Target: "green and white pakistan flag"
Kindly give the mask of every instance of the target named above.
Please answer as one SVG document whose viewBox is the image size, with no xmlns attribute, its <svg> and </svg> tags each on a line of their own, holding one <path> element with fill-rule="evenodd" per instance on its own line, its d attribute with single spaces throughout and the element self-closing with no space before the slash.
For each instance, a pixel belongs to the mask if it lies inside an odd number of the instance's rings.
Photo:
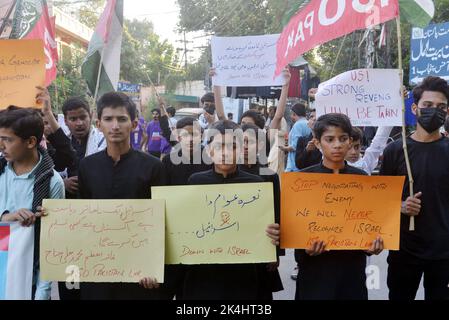
<svg viewBox="0 0 449 320">
<path fill-rule="evenodd" d="M 414 26 L 423 28 L 427 26 L 434 17 L 435 10 L 435 6 L 433 0 L 399 0 L 400 7 L 401 19 L 404 19 Z"/>
<path fill-rule="evenodd" d="M 101 73 L 98 83 L 97 99 L 105 93 L 112 91 L 116 91 L 120 73 L 120 60 L 123 25 L 123 0 L 108 0 L 104 11 L 101 16 L 91 40 L 89 44 L 87 55 L 82 66 L 82 75 L 85 80 L 92 95 L 96 94 L 96 90 L 99 70 Z"/>
</svg>

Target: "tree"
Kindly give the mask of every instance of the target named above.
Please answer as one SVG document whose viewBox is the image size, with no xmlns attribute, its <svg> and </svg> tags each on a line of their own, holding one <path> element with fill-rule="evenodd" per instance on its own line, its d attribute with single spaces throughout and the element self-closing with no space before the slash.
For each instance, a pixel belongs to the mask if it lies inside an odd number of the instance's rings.
<svg viewBox="0 0 449 320">
<path fill-rule="evenodd" d="M 141 83 L 146 85 L 150 85 L 149 76 L 154 83 L 163 83 L 174 74 L 181 72 L 177 66 L 177 58 L 174 47 L 165 40 L 161 41 L 158 35 L 154 33 L 153 24 L 145 20 L 141 21 L 134 19 L 133 21 L 125 20 L 121 59 L 121 79 L 135 83 Z"/>
<path fill-rule="evenodd" d="M 180 10 L 180 20 L 179 25 L 181 29 L 188 31 L 201 31 L 211 32 L 218 36 L 230 36 L 253 35 L 273 33 L 281 31 L 286 17 L 292 15 L 300 6 L 310 1 L 304 0 L 229 0 L 225 1 L 217 0 L 177 0 Z"/>
<path fill-rule="evenodd" d="M 61 54 L 60 61 L 58 64 L 58 69 L 57 78 L 49 88 L 49 92 L 52 100 L 52 106 L 57 112 L 61 111 L 64 101 L 73 96 L 79 96 L 89 100 L 87 93 L 88 92 L 86 83 L 81 75 L 81 65 L 84 59 L 84 53 L 78 48 L 70 49 L 67 47 L 63 47 Z"/>
<path fill-rule="evenodd" d="M 280 33 L 290 17 L 299 9 L 311 1 L 305 0 L 253 0 L 249 1 L 237 0 L 220 1 L 216 0 L 177 0 L 180 7 L 180 27 L 188 31 L 203 31 L 213 33 L 219 36 L 232 36 Z M 324 81 L 337 74 L 355 68 L 363 68 L 365 64 L 366 49 L 365 42 L 362 41 L 365 30 L 361 30 L 319 46 L 304 55 L 307 61 L 316 69 L 321 80 Z M 387 34 L 387 45 L 376 51 L 374 67 L 379 68 L 396 68 L 398 64 L 396 21 L 386 22 Z M 410 39 L 411 25 L 405 21 L 401 21 L 402 45 L 404 76 L 404 82 L 408 83 L 410 51 Z M 449 0 L 434 0 L 436 11 L 432 23 L 440 23 L 449 20 Z M 380 29 L 378 29 L 375 36 L 375 43 L 377 48 Z"/>
<path fill-rule="evenodd" d="M 105 6 L 106 0 L 91 0 L 80 6 L 78 13 L 80 22 L 84 23 L 86 25 L 91 28 L 95 28 L 98 22 L 99 17 L 101 14 Z"/>
</svg>

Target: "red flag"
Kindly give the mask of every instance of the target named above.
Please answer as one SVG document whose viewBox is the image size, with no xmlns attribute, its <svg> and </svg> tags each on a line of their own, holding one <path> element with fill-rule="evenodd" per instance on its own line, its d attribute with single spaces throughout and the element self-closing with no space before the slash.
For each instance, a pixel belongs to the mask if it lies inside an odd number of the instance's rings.
<svg viewBox="0 0 449 320">
<path fill-rule="evenodd" d="M 26 39 L 44 39 L 44 50 L 46 58 L 46 86 L 49 86 L 56 77 L 57 73 L 57 69 L 56 65 L 58 60 L 57 44 L 55 38 L 55 17 L 51 18 L 49 17 L 47 4 L 44 4 L 42 14 L 32 30 L 23 38 Z"/>
<path fill-rule="evenodd" d="M 17 0 L 10 38 L 13 39 L 42 39 L 44 43 L 44 50 L 46 58 L 46 78 L 45 85 L 48 86 L 56 78 L 57 70 L 56 66 L 58 59 L 57 44 L 55 38 L 55 18 L 49 18 L 48 6 L 45 0 L 30 0 L 26 1 L 22 0 Z"/>
<path fill-rule="evenodd" d="M 319 45 L 359 29 L 363 29 L 391 20 L 399 15 L 399 5 L 398 0 L 312 0 L 306 7 L 295 15 L 284 29 L 277 43 L 277 63 L 275 77 L 279 75 L 285 66 L 302 54 Z"/>
</svg>

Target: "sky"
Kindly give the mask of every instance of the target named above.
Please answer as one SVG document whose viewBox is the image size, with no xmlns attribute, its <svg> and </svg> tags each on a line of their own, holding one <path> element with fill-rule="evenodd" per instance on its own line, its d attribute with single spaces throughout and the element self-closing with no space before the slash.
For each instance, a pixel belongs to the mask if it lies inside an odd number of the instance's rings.
<svg viewBox="0 0 449 320">
<path fill-rule="evenodd" d="M 183 36 L 175 31 L 179 17 L 179 9 L 176 0 L 124 0 L 124 18 L 131 19 L 135 18 L 141 20 L 146 19 L 153 22 L 155 32 L 163 39 L 167 39 L 175 48 L 183 48 L 183 44 L 176 40 L 182 40 Z M 194 42 L 188 44 L 188 49 L 195 51 L 187 53 L 191 63 L 200 56 L 200 50 L 193 47 L 203 46 L 207 44 L 207 37 L 196 38 L 202 35 L 202 33 L 194 32 L 196 33 L 188 33 L 186 36 L 187 40 Z M 182 55 L 181 50 L 179 55 Z"/>
</svg>

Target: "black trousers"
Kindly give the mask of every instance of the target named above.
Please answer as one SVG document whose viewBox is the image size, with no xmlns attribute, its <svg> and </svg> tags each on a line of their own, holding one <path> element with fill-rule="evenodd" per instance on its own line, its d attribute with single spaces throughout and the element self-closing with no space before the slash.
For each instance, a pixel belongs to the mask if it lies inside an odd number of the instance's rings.
<svg viewBox="0 0 449 320">
<path fill-rule="evenodd" d="M 424 275 L 425 300 L 449 300 L 449 259 L 445 260 L 424 260 L 416 257 L 403 251 L 390 251 L 388 258 L 388 275 L 387 282 L 389 289 L 389 300 L 414 300 L 422 277 Z"/>
<path fill-rule="evenodd" d="M 296 283 L 296 289 L 295 300 L 368 300 L 368 293 L 366 285 L 366 275 L 365 271 L 366 265 L 366 257 L 364 253 L 359 251 L 330 251 L 317 256 L 311 257 L 305 254 L 297 255 L 298 261 L 298 277 Z"/>
<path fill-rule="evenodd" d="M 58 288 L 59 296 L 60 300 L 80 300 L 81 298 L 81 296 L 80 289 L 68 289 L 65 282 L 58 282 Z"/>
</svg>

